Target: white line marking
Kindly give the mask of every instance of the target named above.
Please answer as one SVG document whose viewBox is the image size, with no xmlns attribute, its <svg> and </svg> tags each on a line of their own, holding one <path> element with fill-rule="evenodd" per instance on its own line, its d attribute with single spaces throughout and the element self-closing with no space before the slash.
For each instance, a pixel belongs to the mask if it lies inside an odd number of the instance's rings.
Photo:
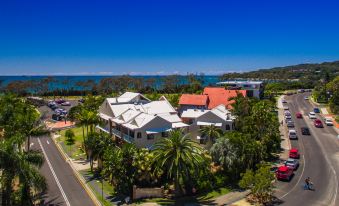
<svg viewBox="0 0 339 206">
<path fill-rule="evenodd" d="M 51 164 L 43 147 L 39 138 L 38 137 L 38 141 L 44 155 L 49 167 L 56 182 L 66 203 L 67 206 L 71 206 L 71 205 L 61 185 L 59 181 Z"/>
<path fill-rule="evenodd" d="M 50 144 L 48 140 L 47 139 L 47 144 Z"/>
</svg>

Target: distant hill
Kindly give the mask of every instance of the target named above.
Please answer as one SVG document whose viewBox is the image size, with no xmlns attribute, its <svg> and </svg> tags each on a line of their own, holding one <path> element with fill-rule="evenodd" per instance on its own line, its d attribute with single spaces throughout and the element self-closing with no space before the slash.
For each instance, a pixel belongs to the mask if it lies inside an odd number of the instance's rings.
<svg viewBox="0 0 339 206">
<path fill-rule="evenodd" d="M 339 75 L 339 61 L 335 61 L 333 62 L 326 62 L 318 64 L 302 64 L 290 66 L 281 67 L 277 67 L 269 69 L 260 69 L 256 71 L 247 72 L 241 73 L 227 73 L 222 76 L 222 80 L 246 79 L 274 80 L 280 80 L 284 81 L 289 80 L 293 80 L 297 79 L 301 81 L 307 81 L 305 82 L 314 81 L 325 80 L 326 82 L 330 80 Z"/>
</svg>

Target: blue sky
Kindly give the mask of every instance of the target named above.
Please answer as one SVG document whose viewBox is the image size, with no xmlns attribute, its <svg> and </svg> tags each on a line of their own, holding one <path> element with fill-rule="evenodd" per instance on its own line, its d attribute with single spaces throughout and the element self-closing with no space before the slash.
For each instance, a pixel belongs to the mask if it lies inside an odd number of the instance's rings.
<svg viewBox="0 0 339 206">
<path fill-rule="evenodd" d="M 134 1 L 128 0 L 92 1 L 60 0 L 56 1 L 36 0 L 25 1 L 15 0 L 0 0 L 0 75 L 23 74 L 138 74 L 162 74 L 196 72 L 203 72 L 207 74 L 216 74 L 233 71 L 243 71 L 302 63 L 339 60 L 339 2 L 331 1 L 292 1 L 288 0 L 250 1 L 235 0 L 231 1 L 151 0 Z"/>
</svg>

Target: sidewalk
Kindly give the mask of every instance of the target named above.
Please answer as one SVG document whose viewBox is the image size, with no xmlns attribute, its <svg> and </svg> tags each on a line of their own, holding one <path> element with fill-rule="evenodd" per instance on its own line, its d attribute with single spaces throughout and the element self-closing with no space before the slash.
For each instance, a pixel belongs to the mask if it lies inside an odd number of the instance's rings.
<svg viewBox="0 0 339 206">
<path fill-rule="evenodd" d="M 231 192 L 222 196 L 216 198 L 213 203 L 215 203 L 217 205 L 234 205 L 237 203 L 235 202 L 240 202 L 242 199 L 242 203 L 245 197 L 250 194 L 250 191 L 248 190 L 241 192 Z"/>
</svg>

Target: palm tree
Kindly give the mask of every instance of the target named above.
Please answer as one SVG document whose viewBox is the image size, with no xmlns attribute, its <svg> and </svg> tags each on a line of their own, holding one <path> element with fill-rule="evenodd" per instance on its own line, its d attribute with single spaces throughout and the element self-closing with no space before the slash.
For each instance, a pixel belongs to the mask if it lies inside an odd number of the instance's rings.
<svg viewBox="0 0 339 206">
<path fill-rule="evenodd" d="M 215 139 L 219 138 L 223 133 L 224 132 L 220 129 L 222 128 L 217 127 L 213 124 L 212 124 L 208 126 L 204 126 L 199 130 L 202 136 L 208 137 L 212 142 L 213 144 L 215 141 Z"/>
<path fill-rule="evenodd" d="M 122 169 L 123 165 L 122 152 L 120 148 L 116 147 L 108 147 L 105 151 L 103 157 L 103 168 L 102 172 L 103 176 L 109 179 L 109 181 L 112 185 L 116 185 L 117 183 L 116 178 L 119 177 L 120 177 L 125 174 L 121 174 Z"/>
<path fill-rule="evenodd" d="M 46 190 L 47 186 L 45 179 L 39 172 L 39 168 L 42 166 L 44 159 L 40 152 L 36 151 L 21 151 L 14 149 L 12 145 L 12 141 L 5 141 L 0 146 L 0 168 L 2 172 L 1 184 L 3 184 L 2 194 L 3 192 L 2 203 L 5 205 L 33 205 L 35 200 L 40 194 Z M 13 187 L 14 182 L 16 184 L 17 188 L 14 192 Z M 13 198 L 14 196 L 19 198 Z"/>
<path fill-rule="evenodd" d="M 226 170 L 232 169 L 235 165 L 236 162 L 238 158 L 236 149 L 232 144 L 229 139 L 228 139 L 224 137 L 216 140 L 216 143 L 211 147 L 210 151 L 212 158 L 213 161 L 220 165 Z"/>
<path fill-rule="evenodd" d="M 202 167 L 206 166 L 206 159 L 203 153 L 203 149 L 193 141 L 186 135 L 185 136 L 181 130 L 175 130 L 170 132 L 169 138 L 165 138 L 156 143 L 154 149 L 154 162 L 157 168 L 161 168 L 166 174 L 167 172 L 167 177 L 174 181 L 175 191 L 177 196 L 182 194 L 182 183 L 190 179 L 192 173 L 205 168 Z"/>
</svg>

